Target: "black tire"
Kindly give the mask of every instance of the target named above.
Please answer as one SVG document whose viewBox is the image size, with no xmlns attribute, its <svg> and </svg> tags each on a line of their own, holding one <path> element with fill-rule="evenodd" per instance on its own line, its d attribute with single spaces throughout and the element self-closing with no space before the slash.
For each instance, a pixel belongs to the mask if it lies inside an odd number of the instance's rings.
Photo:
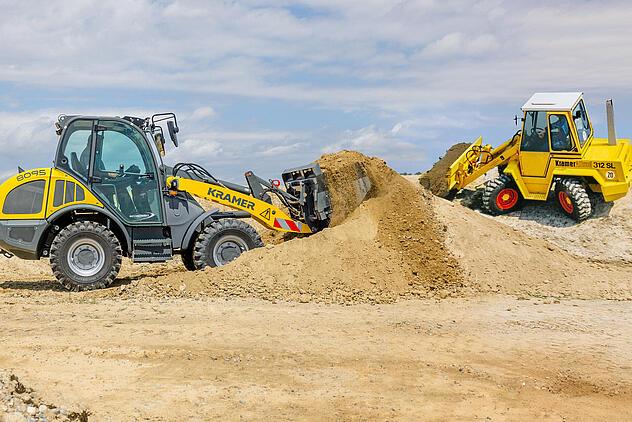
<svg viewBox="0 0 632 422">
<path fill-rule="evenodd" d="M 203 232 L 199 235 L 195 243 L 193 257 L 196 269 L 202 269 L 208 266 L 215 267 L 222 266 L 235 259 L 244 252 L 255 248 L 262 247 L 263 243 L 260 236 L 254 228 L 248 224 L 240 220 L 232 219 L 223 219 L 215 222 L 205 228 Z"/>
<path fill-rule="evenodd" d="M 498 215 L 510 213 L 520 208 L 523 202 L 523 198 L 515 182 L 509 175 L 502 174 L 496 178 L 486 182 L 482 199 L 482 206 L 484 211 L 493 215 Z"/>
<path fill-rule="evenodd" d="M 104 226 L 98 223 L 90 221 L 81 221 L 69 225 L 62 229 L 55 238 L 50 249 L 50 262 L 53 273 L 59 282 L 67 289 L 75 291 L 93 290 L 107 287 L 115 280 L 121 267 L 122 253 L 120 244 L 114 233 Z"/>
<path fill-rule="evenodd" d="M 567 215 L 578 222 L 586 220 L 592 213 L 592 207 L 589 195 L 585 187 L 578 179 L 570 178 L 564 178 L 557 180 L 555 187 L 555 197 L 561 210 Z"/>
<path fill-rule="evenodd" d="M 182 251 L 181 256 L 182 261 L 186 269 L 190 271 L 194 271 L 198 269 L 196 268 L 193 256 L 193 251 Z"/>
</svg>

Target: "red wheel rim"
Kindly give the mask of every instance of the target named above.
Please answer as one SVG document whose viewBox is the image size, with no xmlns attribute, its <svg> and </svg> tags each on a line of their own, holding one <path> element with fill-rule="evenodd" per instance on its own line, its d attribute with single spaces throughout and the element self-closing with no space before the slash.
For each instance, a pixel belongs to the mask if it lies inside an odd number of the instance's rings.
<svg viewBox="0 0 632 422">
<path fill-rule="evenodd" d="M 496 198 L 496 203 L 497 207 L 501 210 L 508 210 L 512 208 L 517 204 L 519 198 L 519 194 L 516 189 L 510 188 L 503 188 L 498 194 Z"/>
<path fill-rule="evenodd" d="M 558 199 L 561 206 L 567 214 L 572 214 L 574 210 L 574 206 L 570 197 L 566 192 L 562 191 L 558 193 Z"/>
</svg>

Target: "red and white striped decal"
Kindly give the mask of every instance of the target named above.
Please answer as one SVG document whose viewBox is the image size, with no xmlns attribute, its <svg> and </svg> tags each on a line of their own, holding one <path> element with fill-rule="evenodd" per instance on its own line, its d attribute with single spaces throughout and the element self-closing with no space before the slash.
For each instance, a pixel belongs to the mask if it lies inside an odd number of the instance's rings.
<svg viewBox="0 0 632 422">
<path fill-rule="evenodd" d="M 275 218 L 274 225 L 274 227 L 279 228 L 293 232 L 301 233 L 302 231 L 302 223 L 287 219 Z"/>
</svg>

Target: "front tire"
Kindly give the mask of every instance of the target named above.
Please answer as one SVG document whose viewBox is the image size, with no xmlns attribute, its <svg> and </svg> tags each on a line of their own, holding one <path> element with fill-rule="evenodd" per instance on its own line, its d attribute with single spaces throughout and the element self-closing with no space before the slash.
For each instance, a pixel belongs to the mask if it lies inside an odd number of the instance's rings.
<svg viewBox="0 0 632 422">
<path fill-rule="evenodd" d="M 514 181 L 509 175 L 502 174 L 496 178 L 486 182 L 482 200 L 484 210 L 493 215 L 497 215 L 506 214 L 516 210 L 522 205 L 523 198 Z"/>
<path fill-rule="evenodd" d="M 555 194 L 558 204 L 563 212 L 570 217 L 578 222 L 588 219 L 592 213 L 592 207 L 589 195 L 585 187 L 579 180 L 570 178 L 565 178 L 557 181 L 555 187 Z"/>
<path fill-rule="evenodd" d="M 187 250 L 186 251 L 182 251 L 181 257 L 183 264 L 188 271 L 193 271 L 197 270 L 193 256 L 193 251 Z"/>
<path fill-rule="evenodd" d="M 263 243 L 260 236 L 254 228 L 248 224 L 240 220 L 232 219 L 222 219 L 211 224 L 201 233 L 195 243 L 193 257 L 196 269 L 203 269 L 208 266 L 217 267 L 225 265 L 237 258 L 244 252 L 255 248 L 262 247 Z"/>
<path fill-rule="evenodd" d="M 109 286 L 117 276 L 121 266 L 122 254 L 120 243 L 114 234 L 106 227 L 98 223 L 90 221 L 81 221 L 69 225 L 62 229 L 53 241 L 50 251 L 50 262 L 53 273 L 59 282 L 68 290 L 78 291 L 93 290 Z"/>
</svg>

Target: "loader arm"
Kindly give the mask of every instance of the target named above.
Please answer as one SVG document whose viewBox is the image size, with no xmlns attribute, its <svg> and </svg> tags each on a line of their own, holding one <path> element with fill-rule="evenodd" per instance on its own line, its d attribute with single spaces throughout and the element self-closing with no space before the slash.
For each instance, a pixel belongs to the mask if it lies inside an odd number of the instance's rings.
<svg viewBox="0 0 632 422">
<path fill-rule="evenodd" d="M 270 229 L 282 232 L 288 232 L 310 234 L 312 231 L 307 223 L 294 220 L 278 207 L 268 202 L 258 199 L 251 195 L 237 191 L 221 185 L 187 178 L 171 176 L 167 178 L 167 184 L 170 194 L 174 195 L 178 192 L 186 192 L 194 196 L 208 200 L 231 208 L 237 210 L 247 212 L 254 219 Z"/>
<path fill-rule="evenodd" d="M 494 149 L 489 145 L 482 145 L 482 137 L 480 137 L 466 149 L 450 167 L 447 175 L 448 181 L 448 186 L 450 191 L 457 191 L 462 189 L 489 171 L 497 167 L 506 163 L 511 159 L 518 154 L 519 146 L 521 137 L 519 131 L 514 137 Z"/>
</svg>

